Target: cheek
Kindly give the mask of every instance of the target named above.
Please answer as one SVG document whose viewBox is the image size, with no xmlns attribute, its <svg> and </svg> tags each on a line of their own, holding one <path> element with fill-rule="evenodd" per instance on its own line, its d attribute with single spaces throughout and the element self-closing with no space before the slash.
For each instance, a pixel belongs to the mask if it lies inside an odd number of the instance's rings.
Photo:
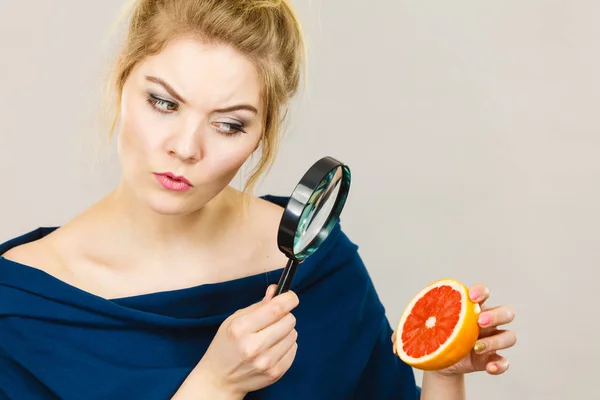
<svg viewBox="0 0 600 400">
<path fill-rule="evenodd" d="M 160 140 L 160 136 L 157 131 L 157 125 L 154 121 L 155 117 L 151 115 L 147 115 L 152 112 L 144 108 L 144 104 L 134 104 L 126 104 L 122 110 L 121 128 L 119 133 L 120 149 L 124 156 L 132 157 L 136 157 L 146 156 L 154 151 L 159 147 Z"/>
<path fill-rule="evenodd" d="M 214 168 L 215 171 L 220 171 L 217 173 L 221 175 L 226 179 L 232 179 L 238 171 L 253 153 L 256 147 L 256 141 L 248 140 L 242 144 L 236 143 L 235 145 L 231 145 L 228 150 L 215 157 Z M 237 139 L 227 139 L 232 141 Z"/>
</svg>

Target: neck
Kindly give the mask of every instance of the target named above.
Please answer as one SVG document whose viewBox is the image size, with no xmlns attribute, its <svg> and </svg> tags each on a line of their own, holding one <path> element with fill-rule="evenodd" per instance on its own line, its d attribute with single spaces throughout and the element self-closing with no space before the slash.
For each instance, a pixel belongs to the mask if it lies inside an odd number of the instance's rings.
<svg viewBox="0 0 600 400">
<path fill-rule="evenodd" d="M 152 253 L 159 258 L 188 254 L 192 251 L 196 252 L 215 248 L 229 236 L 235 226 L 240 226 L 242 201 L 238 193 L 233 189 L 228 187 L 198 210 L 187 214 L 173 215 L 163 215 L 156 212 L 138 200 L 128 188 L 121 184 L 98 204 L 101 212 L 95 214 L 100 218 L 105 219 L 104 223 L 115 236 L 114 240 L 127 247 L 129 252 L 138 253 L 148 253 L 148 249 L 152 249 Z"/>
</svg>

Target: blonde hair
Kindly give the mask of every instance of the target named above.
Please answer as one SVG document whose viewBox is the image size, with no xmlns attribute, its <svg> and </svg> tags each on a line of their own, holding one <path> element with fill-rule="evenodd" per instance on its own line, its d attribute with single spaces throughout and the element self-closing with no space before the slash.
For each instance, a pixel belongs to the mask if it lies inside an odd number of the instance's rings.
<svg viewBox="0 0 600 400">
<path fill-rule="evenodd" d="M 244 194 L 252 191 L 259 177 L 272 166 L 278 147 L 281 127 L 287 115 L 288 100 L 296 94 L 306 65 L 305 44 L 302 30 L 297 16 L 288 0 L 135 0 L 128 6 L 132 10 L 124 43 L 113 66 L 109 83 L 109 108 L 113 113 L 110 136 L 114 133 L 119 117 L 122 89 L 133 68 L 146 57 L 159 53 L 170 40 L 184 36 L 196 37 L 204 42 L 230 45 L 251 60 L 257 69 L 263 88 L 262 99 L 265 107 L 263 131 L 260 143 L 262 151 L 261 157 L 244 186 Z"/>
</svg>

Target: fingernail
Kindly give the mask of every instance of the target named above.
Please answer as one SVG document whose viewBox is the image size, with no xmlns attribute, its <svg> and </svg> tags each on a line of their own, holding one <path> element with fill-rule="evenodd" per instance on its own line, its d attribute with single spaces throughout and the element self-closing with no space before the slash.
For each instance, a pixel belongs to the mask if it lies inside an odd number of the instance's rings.
<svg viewBox="0 0 600 400">
<path fill-rule="evenodd" d="M 492 317 L 488 314 L 481 314 L 478 320 L 478 321 L 481 326 L 485 326 L 491 323 L 492 321 Z"/>
<path fill-rule="evenodd" d="M 268 287 L 266 292 L 265 297 L 266 298 L 272 297 L 273 294 L 275 290 L 275 287 L 271 285 L 271 286 Z"/>
<path fill-rule="evenodd" d="M 471 300 L 475 301 L 479 299 L 481 295 L 480 291 L 476 290 L 477 289 L 472 289 L 469 294 Z"/>
<path fill-rule="evenodd" d="M 490 367 L 490 372 L 494 373 L 498 371 L 498 367 L 497 364 L 492 364 Z"/>
<path fill-rule="evenodd" d="M 486 349 L 486 345 L 485 342 L 481 341 L 478 341 L 474 346 L 474 351 L 477 353 L 481 353 Z"/>
<path fill-rule="evenodd" d="M 299 304 L 299 300 L 297 296 L 289 294 L 286 304 L 290 307 L 294 307 L 298 305 Z"/>
</svg>

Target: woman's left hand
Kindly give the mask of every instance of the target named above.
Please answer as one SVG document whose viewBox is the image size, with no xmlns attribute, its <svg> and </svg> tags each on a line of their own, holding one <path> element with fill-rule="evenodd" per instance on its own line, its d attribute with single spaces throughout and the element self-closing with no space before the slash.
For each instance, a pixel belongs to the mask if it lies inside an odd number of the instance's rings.
<svg viewBox="0 0 600 400">
<path fill-rule="evenodd" d="M 457 363 L 445 369 L 436 372 L 445 375 L 454 375 L 465 374 L 480 371 L 485 371 L 492 375 L 499 375 L 505 372 L 508 368 L 509 364 L 508 359 L 498 354 L 497 351 L 507 349 L 515 345 L 516 341 L 516 336 L 514 331 L 505 329 L 500 329 L 497 327 L 511 323 L 516 315 L 512 307 L 507 306 L 487 307 L 483 304 L 488 300 L 490 291 L 486 286 L 480 284 L 474 286 L 470 289 L 469 294 L 472 300 L 480 304 L 482 311 L 479 317 L 480 333 L 478 340 L 475 345 L 473 350 L 464 358 Z M 392 339 L 395 348 L 396 333 L 394 332 Z"/>
</svg>

